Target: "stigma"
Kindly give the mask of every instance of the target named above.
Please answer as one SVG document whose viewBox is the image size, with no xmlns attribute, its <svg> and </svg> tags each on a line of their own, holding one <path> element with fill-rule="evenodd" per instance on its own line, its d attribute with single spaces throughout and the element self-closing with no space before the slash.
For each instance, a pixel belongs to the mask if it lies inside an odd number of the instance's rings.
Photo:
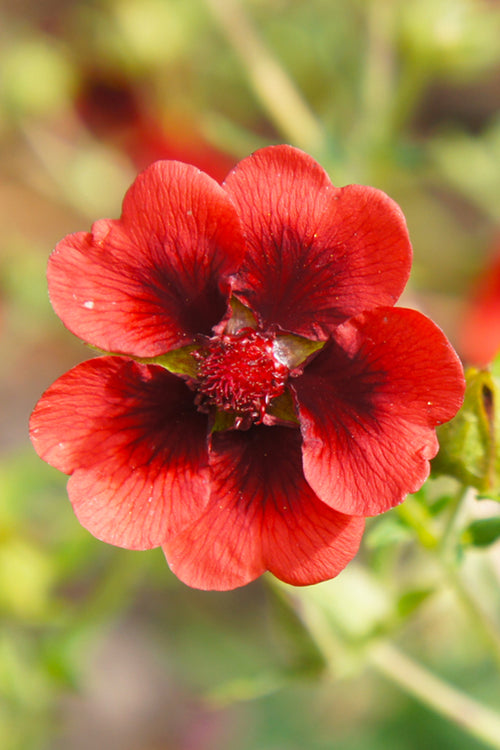
<svg viewBox="0 0 500 750">
<path fill-rule="evenodd" d="M 285 391 L 289 369 L 276 355 L 275 338 L 271 335 L 258 332 L 251 328 L 245 328 L 234 334 L 225 334 L 209 339 L 204 347 L 193 353 L 198 365 L 195 387 L 197 391 L 196 403 L 201 411 L 207 411 L 212 407 L 224 412 L 231 412 L 235 414 L 235 429 L 246 429 L 253 423 L 261 423 L 269 403 Z"/>
</svg>

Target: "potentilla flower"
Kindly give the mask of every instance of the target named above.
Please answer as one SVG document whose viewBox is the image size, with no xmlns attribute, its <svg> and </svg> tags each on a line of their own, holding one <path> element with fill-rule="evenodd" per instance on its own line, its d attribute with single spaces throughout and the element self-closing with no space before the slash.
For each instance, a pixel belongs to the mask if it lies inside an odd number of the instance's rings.
<svg viewBox="0 0 500 750">
<path fill-rule="evenodd" d="M 475 281 L 464 310 L 462 324 L 458 333 L 459 343 L 459 350 L 467 363 L 482 367 L 486 367 L 493 360 L 500 350 L 500 235 L 493 244 L 491 255 L 486 263 L 484 268 Z"/>
<path fill-rule="evenodd" d="M 393 307 L 408 280 L 412 253 L 404 218 L 398 206 L 380 190 L 361 186 L 334 187 L 325 171 L 309 155 L 289 146 L 263 148 L 239 163 L 221 185 L 192 166 L 160 160 L 140 174 L 125 196 L 121 219 L 96 221 L 90 233 L 80 232 L 62 239 L 49 259 L 48 278 L 52 305 L 69 330 L 96 348 L 113 354 L 83 362 L 57 380 L 41 398 L 31 418 L 31 437 L 40 457 L 70 476 L 68 493 L 80 523 L 99 539 L 131 549 L 162 547 L 171 568 L 186 584 L 205 589 L 230 589 L 247 583 L 267 570 L 292 585 L 310 584 L 336 576 L 357 553 L 365 518 L 388 510 L 422 485 L 438 447 L 434 426 L 452 418 L 461 404 L 464 386 L 461 364 L 442 332 L 420 312 Z"/>
</svg>

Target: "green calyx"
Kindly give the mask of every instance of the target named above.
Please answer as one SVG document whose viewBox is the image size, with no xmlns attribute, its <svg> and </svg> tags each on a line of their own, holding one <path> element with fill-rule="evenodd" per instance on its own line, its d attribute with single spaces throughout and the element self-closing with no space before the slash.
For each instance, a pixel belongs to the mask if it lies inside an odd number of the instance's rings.
<svg viewBox="0 0 500 750">
<path fill-rule="evenodd" d="M 163 367 L 172 373 L 178 375 L 191 377 L 195 377 L 197 373 L 197 363 L 192 353 L 200 347 L 196 345 L 188 345 L 188 346 L 172 350 L 164 354 L 154 358 L 148 359 L 142 359 L 139 361 L 149 364 L 156 364 Z"/>
<path fill-rule="evenodd" d="M 480 370 L 471 367 L 466 373 L 466 392 L 463 406 L 454 419 L 438 428 L 437 432 L 440 445 L 440 450 L 432 465 L 433 473 L 453 476 L 464 485 L 474 487 L 485 497 L 500 500 L 500 360 L 497 360 L 490 369 Z"/>
</svg>

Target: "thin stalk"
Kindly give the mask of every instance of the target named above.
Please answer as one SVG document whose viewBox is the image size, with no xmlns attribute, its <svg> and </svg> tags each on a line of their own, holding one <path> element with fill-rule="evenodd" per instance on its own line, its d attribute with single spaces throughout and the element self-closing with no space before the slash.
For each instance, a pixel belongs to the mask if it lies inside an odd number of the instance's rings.
<svg viewBox="0 0 500 750">
<path fill-rule="evenodd" d="M 473 737 L 483 742 L 489 747 L 500 750 L 500 715 L 437 676 L 428 669 L 400 651 L 394 644 L 387 640 L 374 641 L 361 650 L 356 650 L 355 645 L 346 637 L 340 637 L 327 613 L 319 602 L 311 597 L 306 590 L 302 593 L 300 590 L 292 594 L 288 594 L 292 601 L 296 600 L 303 624 L 323 655 L 329 674 L 332 678 L 342 673 L 342 661 L 357 663 L 362 659 L 379 673 L 396 685 L 410 696 L 453 723 Z"/>
<path fill-rule="evenodd" d="M 204 0 L 218 25 L 223 32 L 241 61 L 243 65 L 254 92 L 270 119 L 285 138 L 293 144 L 311 152 L 320 153 L 325 149 L 326 139 L 323 129 L 306 102 L 291 79 L 263 41 L 239 0 Z"/>
<path fill-rule="evenodd" d="M 375 669 L 410 695 L 431 709 L 454 723 L 465 731 L 491 748 L 500 749 L 500 715 L 448 684 L 406 655 L 389 642 L 380 642 L 368 652 L 368 661 Z"/>
<path fill-rule="evenodd" d="M 456 556 L 457 534 L 460 528 L 460 521 L 463 515 L 464 503 L 470 490 L 466 487 L 461 487 L 452 506 L 448 520 L 440 540 L 439 546 L 434 550 L 436 559 L 442 568 L 449 583 L 454 591 L 457 598 L 471 621 L 482 635 L 484 641 L 488 643 L 496 662 L 500 667 L 500 635 L 494 623 L 473 595 L 458 572 Z"/>
<path fill-rule="evenodd" d="M 396 72 L 394 42 L 394 9 L 392 0 L 371 0 L 368 4 L 366 12 L 366 44 L 364 56 L 364 67 L 360 90 L 361 100 L 359 127 L 355 132 L 358 146 L 365 144 L 372 148 L 380 143 L 391 131 L 390 119 L 393 106 Z"/>
<path fill-rule="evenodd" d="M 439 542 L 439 549 L 443 558 L 446 558 L 454 547 L 456 538 L 457 531 L 464 507 L 464 503 L 470 490 L 468 487 L 461 486 L 450 506 L 449 515 Z"/>
<path fill-rule="evenodd" d="M 415 532 L 421 545 L 426 548 L 442 571 L 448 584 L 454 593 L 458 601 L 490 649 L 496 662 L 500 667 L 500 635 L 495 624 L 471 592 L 463 580 L 457 569 L 457 561 L 455 553 L 457 542 L 457 532 L 463 508 L 463 503 L 467 495 L 468 489 L 461 487 L 452 506 L 447 523 L 440 538 L 436 534 L 436 530 L 430 527 L 430 518 L 423 515 L 423 511 L 412 498 L 408 498 L 404 504 L 397 509 L 400 516 L 410 524 Z"/>
<path fill-rule="evenodd" d="M 441 563 L 445 572 L 447 579 L 461 604 L 463 608 L 467 613 L 470 620 L 482 635 L 483 641 L 489 644 L 491 652 L 498 666 L 500 667 L 500 635 L 494 623 L 470 591 L 458 573 L 455 565 L 448 561 L 441 559 Z"/>
</svg>

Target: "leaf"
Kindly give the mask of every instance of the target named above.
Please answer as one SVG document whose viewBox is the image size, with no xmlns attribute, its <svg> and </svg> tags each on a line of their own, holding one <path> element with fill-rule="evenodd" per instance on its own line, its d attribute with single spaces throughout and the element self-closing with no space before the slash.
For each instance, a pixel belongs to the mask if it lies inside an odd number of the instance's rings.
<svg viewBox="0 0 500 750">
<path fill-rule="evenodd" d="M 427 588 L 425 589 L 417 589 L 406 592 L 400 597 L 397 603 L 397 610 L 400 617 L 405 618 L 413 613 L 435 590 L 431 588 Z"/>
<path fill-rule="evenodd" d="M 462 543 L 478 547 L 484 547 L 489 546 L 500 539 L 500 516 L 474 520 L 463 532 L 462 537 Z"/>
</svg>

